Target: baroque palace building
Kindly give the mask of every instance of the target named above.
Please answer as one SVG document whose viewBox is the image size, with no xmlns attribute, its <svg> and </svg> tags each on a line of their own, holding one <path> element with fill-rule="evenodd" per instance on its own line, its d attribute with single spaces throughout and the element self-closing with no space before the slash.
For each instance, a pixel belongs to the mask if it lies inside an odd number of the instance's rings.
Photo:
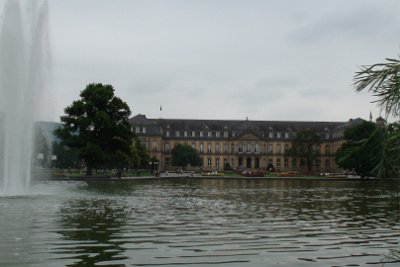
<svg viewBox="0 0 400 267">
<path fill-rule="evenodd" d="M 299 159 L 290 157 L 285 153 L 290 147 L 297 133 L 306 130 L 312 130 L 318 134 L 321 142 L 314 148 L 320 155 L 313 167 L 313 171 L 324 172 L 340 172 L 336 164 L 334 155 L 337 150 L 345 141 L 343 134 L 345 129 L 363 121 L 362 119 L 352 119 L 346 122 L 283 121 L 217 120 L 171 119 L 150 119 L 143 115 L 138 115 L 129 119 L 132 129 L 144 144 L 151 158 L 155 158 L 159 163 L 159 168 L 163 170 L 172 170 L 176 168 L 171 165 L 171 150 L 177 144 L 188 144 L 197 150 L 203 160 L 202 169 L 215 170 L 222 170 L 227 162 L 234 169 L 262 169 L 273 168 L 278 171 L 305 171 L 306 167 L 302 165 Z"/>
</svg>

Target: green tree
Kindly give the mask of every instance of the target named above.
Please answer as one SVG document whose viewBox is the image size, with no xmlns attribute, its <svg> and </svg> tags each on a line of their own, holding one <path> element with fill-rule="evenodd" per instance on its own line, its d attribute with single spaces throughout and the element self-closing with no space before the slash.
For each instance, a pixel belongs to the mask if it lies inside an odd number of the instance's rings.
<svg viewBox="0 0 400 267">
<path fill-rule="evenodd" d="M 133 141 L 130 148 L 131 150 L 131 167 L 136 169 L 140 168 L 143 169 L 147 168 L 148 163 L 150 159 L 145 146 L 142 143 L 139 138 L 135 135 L 133 139 Z"/>
<path fill-rule="evenodd" d="M 361 66 L 359 71 L 355 73 L 354 82 L 355 90 L 359 92 L 365 90 L 367 90 L 373 94 L 378 99 L 375 101 L 385 113 L 387 119 L 390 116 L 399 117 L 400 113 L 400 60 L 396 59 L 386 59 L 386 62 L 370 65 Z M 397 123 L 383 126 L 382 141 L 381 150 L 376 153 L 379 160 L 376 161 L 376 165 L 374 169 L 377 176 L 382 178 L 391 177 L 399 174 L 400 144 L 399 146 L 400 133 L 400 129 Z"/>
<path fill-rule="evenodd" d="M 362 177 L 374 175 L 375 167 L 379 160 L 378 156 L 380 151 L 382 151 L 382 147 L 383 133 L 382 129 L 378 128 L 375 123 L 365 121 L 345 130 L 344 136 L 347 141 L 336 151 L 335 158 L 338 166 L 347 170 L 353 170 Z"/>
<path fill-rule="evenodd" d="M 57 156 L 57 164 L 59 168 L 75 168 L 79 166 L 79 156 L 78 152 L 76 148 L 70 148 L 58 142 L 53 142 L 52 148 L 53 154 Z"/>
<path fill-rule="evenodd" d="M 198 153 L 195 149 L 188 145 L 182 144 L 176 144 L 172 150 L 172 165 L 174 166 L 187 167 L 188 165 L 195 166 L 201 166 L 202 162 L 200 157 Z"/>
<path fill-rule="evenodd" d="M 121 168 L 128 165 L 131 158 L 131 151 L 130 147 L 133 135 L 131 131 L 128 119 L 131 113 L 128 105 L 119 98 L 114 95 L 114 89 L 111 85 L 95 84 L 89 84 L 80 94 L 81 99 L 73 102 L 71 105 L 65 108 L 65 115 L 61 117 L 62 126 L 54 132 L 61 140 L 62 144 L 78 150 L 79 158 L 84 160 L 87 168 L 87 175 L 91 175 L 94 168 L 102 167 Z"/>
<path fill-rule="evenodd" d="M 313 164 L 318 162 L 320 160 L 320 156 L 319 147 L 321 142 L 319 135 L 315 131 L 311 130 L 305 130 L 297 133 L 295 138 L 292 143 L 292 147 L 287 150 L 285 153 L 293 158 L 300 159 L 301 166 L 306 166 L 309 172 L 312 170 Z"/>
</svg>

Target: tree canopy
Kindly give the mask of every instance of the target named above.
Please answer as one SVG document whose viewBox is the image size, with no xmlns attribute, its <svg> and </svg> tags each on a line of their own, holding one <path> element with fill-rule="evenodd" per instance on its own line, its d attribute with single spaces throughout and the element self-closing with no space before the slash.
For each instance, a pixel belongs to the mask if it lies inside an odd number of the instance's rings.
<svg viewBox="0 0 400 267">
<path fill-rule="evenodd" d="M 305 130 L 297 133 L 295 138 L 292 143 L 292 147 L 285 153 L 289 156 L 299 159 L 302 166 L 306 166 L 308 171 L 311 171 L 314 163 L 318 161 L 320 157 L 320 153 L 318 148 L 320 144 L 320 137 L 315 131 L 311 130 Z"/>
<path fill-rule="evenodd" d="M 188 145 L 182 144 L 176 144 L 172 150 L 172 165 L 174 166 L 187 167 L 188 165 L 195 166 L 201 166 L 202 162 L 197 150 Z"/>
<path fill-rule="evenodd" d="M 114 88 L 110 85 L 97 84 L 93 83 L 88 85 L 80 94 L 80 99 L 75 101 L 69 106 L 65 108 L 65 115 L 61 117 L 62 126 L 54 132 L 61 140 L 63 145 L 77 149 L 79 154 L 79 158 L 84 160 L 87 168 L 87 175 L 90 175 L 93 168 L 103 167 L 120 168 L 128 165 L 131 158 L 131 145 L 133 133 L 130 131 L 129 118 L 131 112 L 128 105 L 119 98 L 114 95 Z"/>
<path fill-rule="evenodd" d="M 378 98 L 375 102 L 384 110 L 387 116 L 391 115 L 397 118 L 400 114 L 400 60 L 396 59 L 388 59 L 383 63 L 379 63 L 371 65 L 362 65 L 357 73 L 356 71 L 354 86 L 356 91 L 362 91 L 366 89 Z"/>
<path fill-rule="evenodd" d="M 367 90 L 373 94 L 377 98 L 376 102 L 381 109 L 385 112 L 386 120 L 390 115 L 397 119 L 400 115 L 400 60 L 387 58 L 385 63 L 379 63 L 371 65 L 367 65 L 361 66 L 359 71 L 355 73 L 354 81 L 355 79 L 354 86 L 356 91 L 360 91 Z M 374 170 L 374 174 L 382 178 L 395 176 L 399 174 L 400 146 L 400 128 L 398 123 L 393 123 L 388 125 L 382 125 L 382 131 L 381 135 L 382 145 L 380 146 L 381 150 L 377 152 L 376 156 L 378 159 L 375 164 Z"/>
<path fill-rule="evenodd" d="M 383 131 L 377 127 L 375 123 L 365 121 L 345 130 L 344 136 L 347 141 L 336 151 L 335 158 L 338 166 L 347 170 L 353 170 L 362 177 L 370 176 L 374 174 L 375 166 L 379 160 L 377 156 L 381 150 L 382 143 Z"/>
</svg>

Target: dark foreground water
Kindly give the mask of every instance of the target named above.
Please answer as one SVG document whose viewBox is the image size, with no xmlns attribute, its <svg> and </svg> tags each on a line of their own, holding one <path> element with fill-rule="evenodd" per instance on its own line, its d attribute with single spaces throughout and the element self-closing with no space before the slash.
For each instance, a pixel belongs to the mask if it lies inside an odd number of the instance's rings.
<svg viewBox="0 0 400 267">
<path fill-rule="evenodd" d="M 381 185 L 371 182 L 304 181 L 284 180 L 187 180 L 183 179 L 124 182 L 102 182 L 87 184 L 83 182 L 59 182 L 51 181 L 34 184 L 30 195 L 22 197 L 0 197 L 0 266 L 163 266 L 382 266 L 381 260 L 391 249 L 400 247 L 400 230 L 399 213 L 395 202 L 391 201 Z M 398 266 L 398 262 L 384 266 Z"/>
</svg>

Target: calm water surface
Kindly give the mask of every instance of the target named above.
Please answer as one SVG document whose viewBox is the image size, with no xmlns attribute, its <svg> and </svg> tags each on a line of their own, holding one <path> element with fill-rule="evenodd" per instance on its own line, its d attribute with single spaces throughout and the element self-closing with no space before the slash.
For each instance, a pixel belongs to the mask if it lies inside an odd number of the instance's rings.
<svg viewBox="0 0 400 267">
<path fill-rule="evenodd" d="M 352 182 L 296 180 L 180 180 L 135 181 L 127 182 L 100 182 L 87 184 L 83 182 L 41 182 L 33 185 L 32 194 L 22 197 L 0 197 L 0 266 L 80 266 L 272 266 L 382 266 L 381 259 L 391 249 L 400 247 L 400 223 L 398 210 L 381 185 L 371 182 Z M 395 263 L 384 266 L 399 266 Z"/>
</svg>

